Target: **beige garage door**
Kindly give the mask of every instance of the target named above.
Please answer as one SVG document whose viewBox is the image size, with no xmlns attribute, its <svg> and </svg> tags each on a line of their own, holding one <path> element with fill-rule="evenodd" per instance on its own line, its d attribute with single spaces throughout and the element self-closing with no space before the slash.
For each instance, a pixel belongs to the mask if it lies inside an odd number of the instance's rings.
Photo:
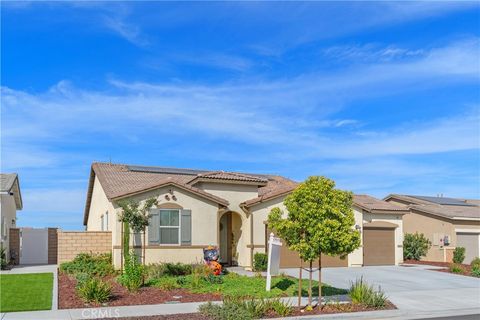
<svg viewBox="0 0 480 320">
<path fill-rule="evenodd" d="M 394 229 L 390 228 L 370 228 L 364 227 L 363 236 L 363 251 L 364 265 L 367 266 L 390 265 L 395 265 L 395 238 Z"/>
<path fill-rule="evenodd" d="M 289 250 L 282 241 L 282 246 L 280 252 L 280 268 L 298 268 L 300 265 L 300 260 L 299 255 L 295 251 Z M 325 255 L 322 255 L 322 267 L 348 267 L 348 257 L 345 257 L 345 259 L 340 259 L 340 257 L 333 257 Z M 265 243 L 268 243 L 267 236 L 272 232 L 268 229 L 266 229 L 265 236 Z M 318 260 L 312 265 L 318 269 Z M 308 267 L 308 262 L 303 262 L 303 267 Z"/>
<path fill-rule="evenodd" d="M 465 264 L 469 264 L 475 257 L 479 257 L 479 239 L 480 235 L 478 234 L 466 233 L 457 233 L 457 247 L 463 247 L 466 249 L 465 252 L 465 257 L 464 262 Z"/>
<path fill-rule="evenodd" d="M 300 265 L 300 259 L 297 253 L 288 249 L 284 244 L 281 248 L 280 263 L 280 268 L 298 268 Z M 322 267 L 348 267 L 348 258 L 342 259 L 338 257 L 334 257 L 322 255 Z M 308 262 L 303 262 L 303 267 L 308 267 Z M 314 267 L 318 267 L 318 260 L 313 265 Z"/>
</svg>

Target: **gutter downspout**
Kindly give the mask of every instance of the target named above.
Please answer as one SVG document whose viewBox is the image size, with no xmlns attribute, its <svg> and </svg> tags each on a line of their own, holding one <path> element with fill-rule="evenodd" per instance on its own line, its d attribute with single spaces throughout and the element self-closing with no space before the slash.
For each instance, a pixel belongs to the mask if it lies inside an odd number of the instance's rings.
<svg viewBox="0 0 480 320">
<path fill-rule="evenodd" d="M 253 220 L 253 216 L 249 210 L 243 204 L 239 204 L 240 207 L 246 214 L 250 219 L 250 267 L 253 271 L 253 266 L 254 248 L 254 242 L 253 225 L 254 227 Z"/>
</svg>

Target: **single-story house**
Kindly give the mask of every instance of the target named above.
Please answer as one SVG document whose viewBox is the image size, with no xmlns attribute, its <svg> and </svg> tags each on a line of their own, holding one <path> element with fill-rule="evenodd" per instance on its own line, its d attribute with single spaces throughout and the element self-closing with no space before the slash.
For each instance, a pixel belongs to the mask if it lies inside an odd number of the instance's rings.
<svg viewBox="0 0 480 320">
<path fill-rule="evenodd" d="M 10 228 L 15 228 L 17 219 L 16 212 L 17 210 L 21 210 L 23 206 L 18 175 L 16 173 L 6 174 L 1 173 L 0 176 L 0 210 L 1 222 L 0 239 L 1 245 L 5 250 L 7 261 L 9 261 L 11 256 L 9 244 L 10 240 L 9 238 Z"/>
<path fill-rule="evenodd" d="M 454 198 L 392 194 L 383 199 L 391 204 L 401 205 L 410 210 L 410 214 L 404 216 L 403 221 L 403 229 L 404 233 L 422 233 L 431 241 L 432 245 L 424 260 L 429 261 L 437 261 L 442 262 L 451 261 L 453 253 L 454 247 L 466 247 L 466 252 L 465 263 L 469 263 L 476 257 L 480 257 L 480 200 L 474 200 Z"/>
<path fill-rule="evenodd" d="M 141 202 L 154 196 L 158 201 L 157 206 L 151 210 L 151 219 L 144 238 L 140 235 L 134 236 L 131 244 L 143 255 L 140 246 L 146 242 L 144 258 L 146 263 L 161 262 L 182 262 L 186 263 L 202 261 L 202 249 L 210 245 L 219 246 L 221 261 L 227 264 L 251 267 L 255 252 L 266 252 L 266 241 L 268 233 L 268 227 L 265 223 L 271 208 L 278 207 L 285 211 L 283 200 L 299 184 L 289 179 L 275 175 L 258 174 L 125 165 L 105 163 L 92 163 L 83 222 L 87 231 L 111 231 L 113 259 L 116 266 L 121 266 L 121 246 L 122 228 L 117 216 L 120 210 L 117 204 L 118 200 L 128 198 Z M 356 226 L 363 234 L 363 246 L 344 259 L 325 257 L 322 266 L 354 266 L 382 264 L 397 264 L 402 261 L 402 216 L 409 212 L 405 208 L 367 196 L 355 196 L 354 207 Z M 295 254 L 284 248 L 281 258 L 282 267 L 297 266 L 298 259 Z"/>
</svg>

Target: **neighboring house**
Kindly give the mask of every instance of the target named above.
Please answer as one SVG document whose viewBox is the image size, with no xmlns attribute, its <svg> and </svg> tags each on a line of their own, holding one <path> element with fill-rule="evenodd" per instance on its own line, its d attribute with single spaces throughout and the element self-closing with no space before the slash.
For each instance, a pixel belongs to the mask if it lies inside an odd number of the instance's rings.
<svg viewBox="0 0 480 320">
<path fill-rule="evenodd" d="M 473 258 L 480 256 L 480 200 L 474 200 L 440 197 L 392 194 L 383 199 L 388 202 L 402 205 L 410 210 L 410 214 L 404 216 L 403 223 L 403 227 L 404 233 L 422 233 L 432 242 L 432 246 L 424 260 L 429 261 L 451 261 L 454 247 L 466 247 L 466 254 L 465 263 L 470 263 Z"/>
<path fill-rule="evenodd" d="M 250 174 L 230 172 L 123 165 L 104 163 L 92 163 L 84 217 L 84 223 L 87 231 L 111 231 L 114 265 L 121 266 L 121 246 L 122 228 L 118 218 L 119 208 L 116 201 L 127 198 L 141 202 L 154 196 L 158 201 L 156 208 L 152 208 L 150 222 L 144 240 L 141 235 L 133 236 L 132 243 L 140 255 L 144 255 L 140 248 L 145 240 L 145 263 L 162 262 L 198 262 L 203 260 L 202 249 L 209 245 L 219 246 L 221 261 L 228 264 L 252 267 L 254 252 L 266 252 L 266 241 L 268 234 L 268 227 L 265 223 L 271 208 L 279 207 L 285 211 L 283 200 L 297 185 L 295 181 L 276 175 Z M 402 241 L 402 216 L 409 211 L 399 206 L 366 196 L 355 196 L 355 208 L 356 228 L 362 231 L 364 246 L 344 259 L 325 257 L 323 266 L 344 266 L 384 264 L 396 264 L 402 261 L 401 247 Z M 283 268 L 299 262 L 294 253 L 284 249 L 281 258 Z"/>
<path fill-rule="evenodd" d="M 9 234 L 10 228 L 15 228 L 16 224 L 16 211 L 22 209 L 22 200 L 18 175 L 16 173 L 8 174 L 1 173 L 0 176 L 0 207 L 1 225 L 0 236 L 1 246 L 6 249 L 7 261 L 10 261 Z"/>
</svg>

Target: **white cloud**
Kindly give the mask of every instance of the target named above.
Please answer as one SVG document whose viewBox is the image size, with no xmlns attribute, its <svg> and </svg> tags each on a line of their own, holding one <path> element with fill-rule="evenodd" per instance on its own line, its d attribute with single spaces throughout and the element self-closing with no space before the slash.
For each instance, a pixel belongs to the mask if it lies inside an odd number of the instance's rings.
<svg viewBox="0 0 480 320">
<path fill-rule="evenodd" d="M 285 160 L 298 157 L 319 159 L 365 157 L 398 154 L 420 154 L 475 149 L 479 147 L 478 138 L 478 114 L 462 114 L 450 119 L 433 119 L 427 123 L 405 124 L 401 128 L 391 127 L 379 134 L 355 135 L 356 119 L 338 119 L 334 114 L 356 99 L 401 92 L 424 87 L 441 85 L 456 81 L 471 83 L 478 81 L 478 39 L 470 39 L 442 48 L 433 49 L 421 57 L 408 62 L 377 63 L 335 72 L 308 74 L 289 79 L 259 80 L 211 85 L 130 83 L 112 79 L 112 88 L 106 93 L 79 89 L 64 80 L 45 93 L 35 94 L 2 88 L 2 121 L 6 139 L 2 146 L 4 163 L 18 162 L 20 168 L 40 158 L 39 166 L 61 161 L 54 156 L 72 157 L 67 152 L 38 146 L 61 145 L 65 143 L 88 143 L 93 139 L 100 141 L 105 135 L 118 137 L 131 143 L 153 135 L 192 136 L 227 142 L 231 141 L 268 147 L 271 153 Z M 327 127 L 346 130 L 345 134 L 333 138 L 324 132 Z M 123 128 L 134 128 L 133 132 Z"/>
</svg>

